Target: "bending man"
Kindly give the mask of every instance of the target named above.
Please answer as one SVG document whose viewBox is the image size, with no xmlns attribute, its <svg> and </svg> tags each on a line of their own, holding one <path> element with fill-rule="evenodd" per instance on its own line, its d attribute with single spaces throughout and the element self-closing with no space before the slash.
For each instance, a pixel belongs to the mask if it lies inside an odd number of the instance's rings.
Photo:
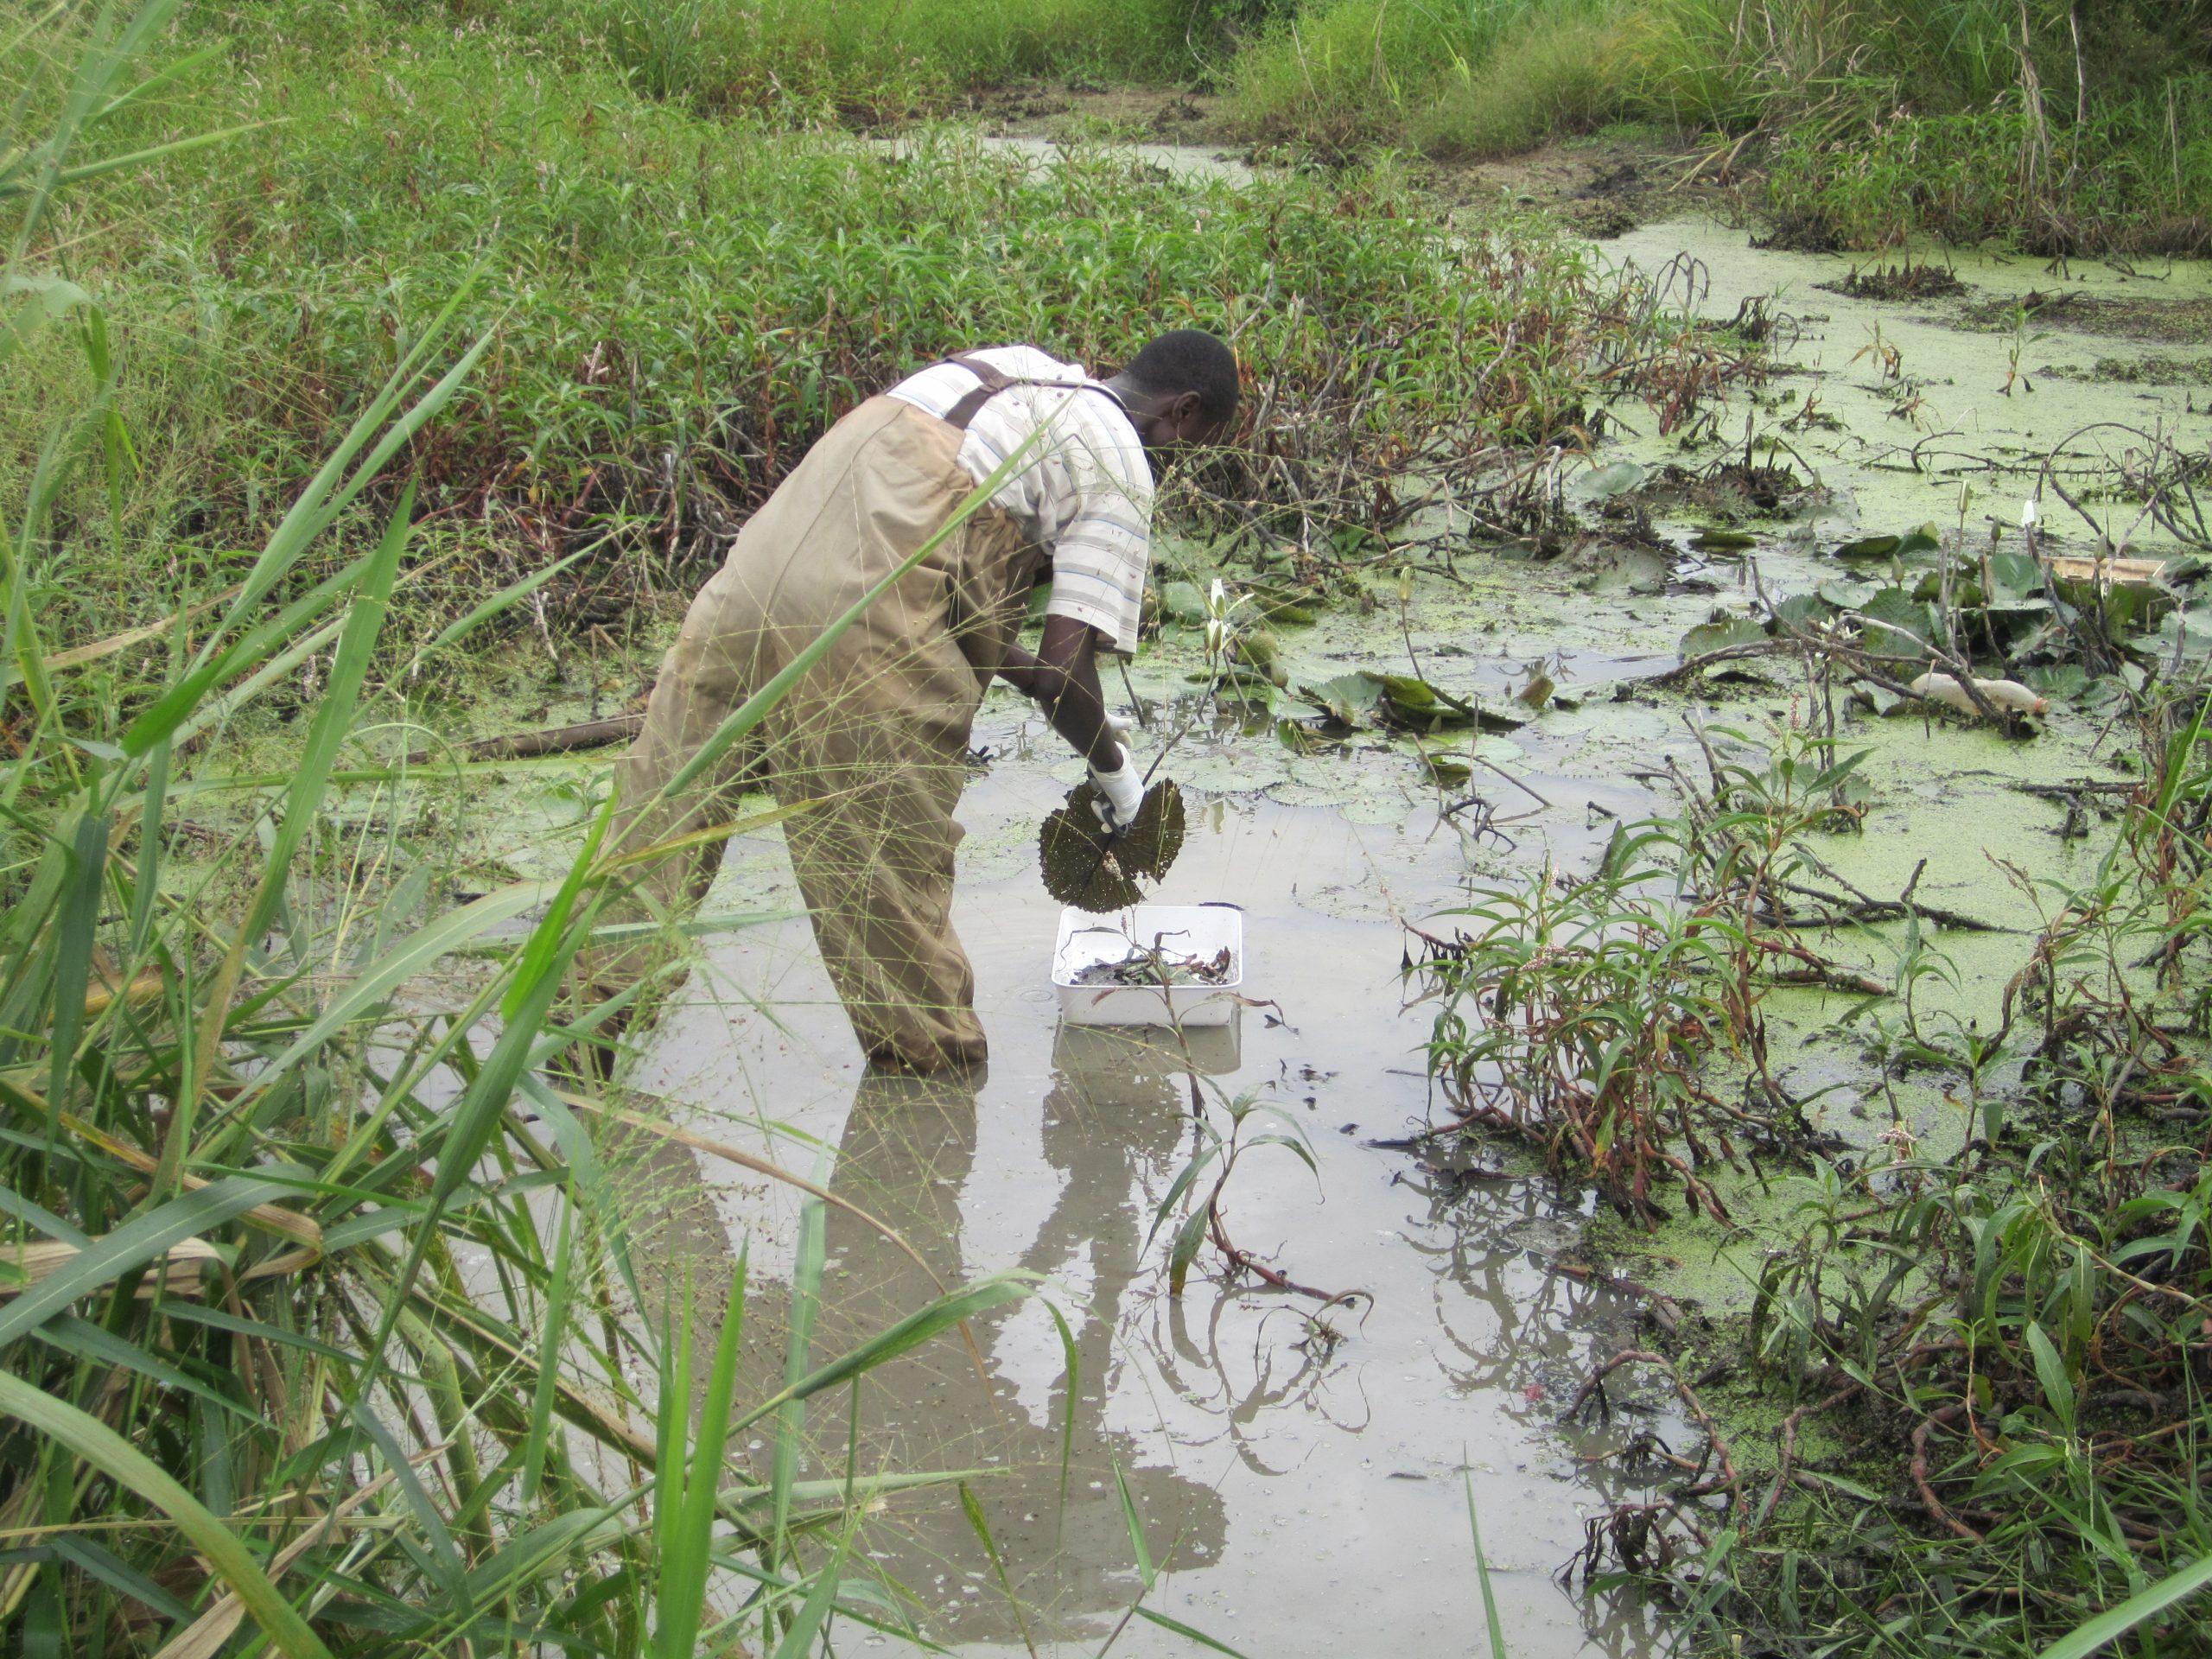
<svg viewBox="0 0 2212 1659">
<path fill-rule="evenodd" d="M 1128 822 L 1142 798 L 1139 772 L 1105 715 L 1095 661 L 1098 649 L 1134 652 L 1148 563 L 1154 464 L 1166 451 L 1218 437 L 1236 410 L 1238 372 L 1230 347 L 1210 334 L 1182 329 L 1155 339 L 1122 372 L 1103 382 L 1029 346 L 982 350 L 941 361 L 862 404 L 827 433 L 740 533 L 723 566 L 699 593 L 661 669 L 642 731 L 619 766 L 618 846 L 657 846 L 726 820 L 740 776 L 757 766 L 782 804 L 812 803 L 787 823 L 789 849 L 822 953 L 868 1058 L 924 1071 L 982 1059 L 987 1042 L 972 1008 L 974 976 L 950 920 L 959 798 L 972 719 L 995 673 L 1041 705 L 1056 730 L 1088 761 L 1112 829 Z M 868 610 L 715 773 L 665 803 L 655 798 L 726 717 L 879 580 L 929 541 L 1010 455 L 1016 466 L 989 499 Z M 664 918 L 703 894 L 722 854 L 717 841 L 664 857 L 639 887 Z M 1041 642 L 1034 656 L 1015 643 L 1033 584 L 1051 584 Z M 634 979 L 643 963 L 634 953 L 595 972 L 603 990 Z"/>
</svg>

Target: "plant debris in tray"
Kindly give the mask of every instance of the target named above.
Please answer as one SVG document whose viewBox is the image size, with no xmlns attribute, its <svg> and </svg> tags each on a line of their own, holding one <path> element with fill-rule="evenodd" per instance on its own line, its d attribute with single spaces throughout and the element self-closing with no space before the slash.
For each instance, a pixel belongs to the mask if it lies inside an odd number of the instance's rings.
<svg viewBox="0 0 2212 1659">
<path fill-rule="evenodd" d="M 1136 986 L 1155 988 L 1196 984 L 1219 986 L 1229 981 L 1232 972 L 1232 953 L 1227 945 L 1211 957 L 1175 955 L 1163 950 L 1147 950 L 1138 946 L 1124 957 L 1092 963 L 1074 973 L 1071 983 L 1084 987 L 1113 987 Z"/>
</svg>

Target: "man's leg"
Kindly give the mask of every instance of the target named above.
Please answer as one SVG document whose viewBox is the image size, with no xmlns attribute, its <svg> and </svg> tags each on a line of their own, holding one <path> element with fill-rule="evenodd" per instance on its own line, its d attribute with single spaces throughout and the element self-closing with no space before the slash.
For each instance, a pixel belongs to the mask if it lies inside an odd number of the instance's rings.
<svg viewBox="0 0 2212 1659">
<path fill-rule="evenodd" d="M 695 597 L 677 642 L 665 654 L 648 704 L 645 725 L 614 770 L 618 804 L 605 847 L 612 853 L 633 852 L 681 837 L 727 816 L 735 782 L 754 749 L 741 742 L 679 796 L 661 800 L 660 792 L 750 692 L 747 671 L 758 631 L 757 612 L 739 576 L 727 564 Z M 625 873 L 636 887 L 602 912 L 608 924 L 670 920 L 702 898 L 720 866 L 725 842 L 715 837 Z M 588 978 L 601 995 L 612 995 L 644 978 L 659 957 L 657 941 L 641 940 L 594 950 L 587 963 Z"/>
<path fill-rule="evenodd" d="M 984 1059 L 987 1043 L 972 1007 L 975 977 L 950 922 L 955 852 L 963 832 L 951 816 L 965 779 L 964 753 L 933 753 L 918 744 L 906 721 L 893 721 L 810 735 L 805 762 L 777 766 L 774 781 L 779 799 L 821 803 L 789 821 L 786 832 L 794 870 L 808 903 L 819 949 L 869 1058 L 925 1072 Z"/>
</svg>

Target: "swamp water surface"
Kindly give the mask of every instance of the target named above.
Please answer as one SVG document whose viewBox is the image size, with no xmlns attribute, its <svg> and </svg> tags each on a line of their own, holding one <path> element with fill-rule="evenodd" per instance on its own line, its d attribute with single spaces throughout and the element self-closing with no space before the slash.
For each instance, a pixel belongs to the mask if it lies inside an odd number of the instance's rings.
<svg viewBox="0 0 2212 1659">
<path fill-rule="evenodd" d="M 1049 1314 L 1034 1302 L 978 1325 L 991 1402 L 960 1344 L 948 1340 L 871 1378 L 861 1401 L 864 1466 L 992 1468 L 975 1487 L 1039 1636 L 1095 1647 L 1139 1591 L 1115 1481 L 1119 1464 L 1165 1577 L 1147 1603 L 1253 1655 L 1421 1650 L 1479 1624 L 1461 1470 L 1471 1467 L 1516 1652 L 1642 1651 L 1641 1624 L 1592 1627 L 1548 1578 L 1578 1543 L 1587 1491 L 1550 1423 L 1598 1351 L 1626 1333 L 1628 1310 L 1552 1264 L 1580 1235 L 1584 1206 L 1529 1177 L 1441 1183 L 1368 1140 L 1403 1136 L 1427 1122 L 1417 1019 L 1401 1019 L 1395 908 L 1424 914 L 1458 893 L 1462 860 L 1431 804 L 1390 823 L 1353 823 L 1340 810 L 1223 799 L 1199 810 L 1161 901 L 1228 898 L 1246 907 L 1248 993 L 1273 1001 L 1223 1032 L 1191 1033 L 1192 1058 L 1227 1091 L 1255 1090 L 1295 1118 L 1318 1155 L 1319 1180 L 1282 1147 L 1262 1147 L 1237 1167 L 1226 1203 L 1232 1236 L 1296 1280 L 1374 1299 L 1325 1308 L 1264 1287 L 1224 1290 L 1200 1266 L 1179 1301 L 1166 1294 L 1164 1242 L 1142 1248 L 1154 1209 L 1193 1147 L 1184 1060 L 1160 1036 L 1061 1027 L 1046 976 L 1058 912 L 1041 895 L 1028 848 L 975 846 L 956 906 L 994 1050 L 987 1074 L 959 1084 L 871 1075 L 861 1064 L 802 920 L 747 932 L 710 951 L 631 1080 L 694 1108 L 688 1127 L 807 1169 L 816 1139 L 831 1151 L 830 1186 L 905 1233 L 944 1280 L 1012 1268 L 1046 1275 L 1080 1354 L 1066 1505 L 1059 1503 L 1064 1349 Z M 936 1640 L 985 1651 L 1017 1636 L 957 1502 L 910 1497 L 867 1537 L 876 1563 L 936 1610 L 925 1626 Z M 822 1353 L 928 1300 L 927 1277 L 865 1226 L 831 1211 Z M 725 1179 L 702 1162 L 705 1196 L 670 1233 L 712 1256 L 749 1235 L 757 1277 L 787 1270 L 797 1209 L 783 1191 Z M 1038 753 L 999 761 L 963 803 L 968 822 L 1033 827 L 1065 791 Z M 731 853 L 744 892 L 791 893 L 778 849 L 766 842 Z M 824 1403 L 811 1425 L 830 1474 L 842 1468 L 842 1403 Z M 1190 1651 L 1182 1639 L 1136 1622 L 1118 1646 L 1137 1653 Z"/>
<path fill-rule="evenodd" d="M 906 1234 L 943 1280 L 1014 1268 L 1044 1275 L 1075 1334 L 1073 1430 L 1063 1488 L 1064 1347 L 1036 1302 L 978 1323 L 981 1370 L 950 1340 L 872 1376 L 859 1401 L 860 1470 L 968 1467 L 1041 1650 L 1095 1651 L 1140 1592 L 1115 1479 L 1123 1472 L 1162 1577 L 1146 1603 L 1253 1656 L 1476 1652 L 1483 1644 L 1463 1481 L 1470 1477 L 1514 1655 L 1656 1651 L 1659 1615 L 1570 1596 L 1552 1580 L 1623 1480 L 1602 1456 L 1641 1428 L 1693 1454 L 1698 1440 L 1651 1395 L 1607 1429 L 1562 1431 L 1558 1417 L 1596 1360 L 1633 1343 L 1636 1307 L 1568 1273 L 1594 1205 L 1520 1169 L 1442 1175 L 1386 1147 L 1434 1121 L 1422 1065 L 1423 1011 L 1404 1011 L 1400 919 L 1431 919 L 1483 880 L 1586 866 L 1618 817 L 1667 808 L 1659 764 L 1696 756 L 1685 715 L 1748 728 L 1789 715 L 1790 687 L 1729 688 L 1717 709 L 1634 683 L 1671 667 L 1685 627 L 1838 575 L 1822 549 L 1850 536 L 1956 518 L 1961 481 L 1997 523 L 2015 523 L 2034 461 L 2088 420 L 2164 421 L 2203 441 L 2185 365 L 2155 388 L 2112 380 L 2111 362 L 2159 359 L 2171 345 L 2049 328 L 2025 350 L 2037 390 L 2005 397 L 2006 337 L 1961 321 L 1977 299 L 1889 305 L 1814 291 L 1847 260 L 1747 251 L 1742 231 L 1692 221 L 1641 228 L 1610 250 L 1654 268 L 1687 252 L 1703 264 L 1697 308 L 1725 318 L 1743 296 L 1780 294 L 1796 326 L 1755 415 L 1762 431 L 1813 391 L 1841 424 L 1792 435 L 1819 481 L 1736 562 L 1586 548 L 1544 565 L 1472 551 L 1450 582 L 1422 578 L 1408 628 L 1423 674 L 1491 702 L 1547 657 L 1568 697 L 1516 732 L 1461 739 L 1474 780 L 1440 795 L 1402 745 L 1378 740 L 1296 753 L 1264 722 L 1196 732 L 1166 769 L 1190 790 L 1191 841 L 1154 899 L 1244 907 L 1250 1007 L 1230 1033 L 1193 1039 L 1192 1058 L 1225 1092 L 1253 1092 L 1295 1117 L 1319 1160 L 1319 1179 L 1282 1147 L 1262 1147 L 1237 1166 L 1225 1205 L 1235 1241 L 1300 1283 L 1372 1298 L 1331 1305 L 1218 1278 L 1209 1250 L 1176 1300 L 1152 1215 L 1194 1144 L 1182 1057 L 1141 1039 L 1062 1028 L 1047 976 L 1057 913 L 1037 881 L 1033 836 L 1078 771 L 1017 700 L 995 692 L 976 734 L 993 759 L 969 789 L 956 922 L 976 963 L 992 1064 L 964 1084 L 868 1075 L 799 918 L 714 940 L 627 1079 L 674 1103 L 688 1128 L 807 1171 Z M 2101 843 L 2061 843 L 2056 810 L 2011 787 L 2098 769 L 2101 721 L 2061 703 L 2031 743 L 1913 719 L 1849 717 L 1845 744 L 1873 748 L 1866 831 L 1822 853 L 1870 892 L 1895 893 L 1924 857 L 1921 898 L 2024 930 L 2034 910 L 1995 874 L 1990 854 L 2063 878 Z M 772 1330 L 797 1230 L 793 1194 L 690 1154 L 650 1171 L 658 1272 L 714 1274 L 748 1241 L 758 1317 Z M 1022 1637 L 955 1498 L 893 1496 L 864 1538 L 874 1568 L 913 1597 L 931 1638 L 963 1652 L 1020 1651 Z M 929 1279 L 868 1230 L 832 1210 L 819 1355 L 928 1300 Z M 1861 1142 L 1874 1130 L 1863 1065 L 1820 1033 L 1837 999 L 1789 992 L 1770 1006 L 1800 1039 L 1783 1068 L 1795 1087 L 1827 1089 L 1823 1123 Z M 1293 682 L 1405 664 L 1394 607 L 1283 632 Z M 773 835 L 734 844 L 710 912 L 797 903 Z M 1723 1255 L 1747 1245 L 1687 1227 L 1661 1243 L 1683 1277 L 1630 1270 L 1719 1304 L 1735 1287 Z M 2024 936 L 1952 936 L 1962 1014 L 1992 1007 Z M 2201 270 L 2145 280 L 2087 267 L 2083 290 L 2193 302 L 2212 291 Z M 1139 662 L 1138 688 L 1158 709 L 1185 690 L 1195 648 L 1169 642 Z M 1961 277 L 1998 296 L 2050 283 L 2035 263 L 1959 257 Z M 817 1402 L 810 1476 L 843 1472 L 844 1396 Z M 1597 458 L 1701 465 L 1629 409 L 1630 435 Z M 1877 325 L 1915 382 L 1915 410 L 1861 349 Z M 1956 1133 L 1939 1088 L 1904 1098 L 1916 1134 Z M 1445 808 L 1473 790 L 1488 798 L 1502 833 L 1477 836 Z M 1116 1645 L 1134 1654 L 1192 1650 L 1167 1631 L 1131 1621 Z M 1879 934 L 1833 942 L 1837 961 L 1887 969 Z"/>
</svg>

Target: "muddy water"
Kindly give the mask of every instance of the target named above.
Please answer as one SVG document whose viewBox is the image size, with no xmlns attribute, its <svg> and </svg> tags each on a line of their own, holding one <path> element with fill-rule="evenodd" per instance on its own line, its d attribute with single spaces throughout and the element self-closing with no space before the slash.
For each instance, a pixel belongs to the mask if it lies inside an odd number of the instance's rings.
<svg viewBox="0 0 2212 1659">
<path fill-rule="evenodd" d="M 1803 521 L 1885 532 L 1933 520 L 1948 529 L 1958 523 L 1961 485 L 1972 489 L 1966 521 L 1979 534 L 1989 518 L 2017 533 L 2022 501 L 2044 455 L 2060 453 L 2068 480 L 2101 468 L 2126 443 L 2116 425 L 2177 430 L 2202 443 L 2212 423 L 2202 412 L 2212 402 L 2212 269 L 2201 262 L 2120 265 L 2079 260 L 2060 270 L 2044 260 L 1978 251 L 1916 248 L 1912 258 L 1952 270 L 1963 291 L 1926 300 L 1853 298 L 1827 286 L 1885 261 L 1751 248 L 1745 230 L 1694 217 L 1641 226 L 1605 246 L 1609 257 L 1681 276 L 1669 297 L 1711 320 L 1729 320 L 1745 298 L 1767 300 L 1781 325 L 1771 346 L 1779 372 L 1764 404 L 1733 399 L 1720 429 L 1740 442 L 1746 412 L 1760 435 L 1780 435 L 1815 467 L 1832 497 Z M 1686 460 L 1656 438 L 1649 418 L 1630 412 L 1630 454 Z M 2087 527 L 2047 498 L 2048 528 L 2060 537 L 2088 537 Z M 2031 315 L 2015 317 L 2012 308 L 2031 299 L 2044 302 Z M 1815 418 L 1793 420 L 1810 395 Z M 2137 550 L 2156 552 L 2157 536 L 2145 534 Z"/>
<path fill-rule="evenodd" d="M 1746 251 L 1743 232 L 1696 222 L 1640 229 L 1610 249 L 1655 268 L 1687 251 L 1702 264 L 1697 308 L 1726 317 L 1745 295 L 1774 295 L 1796 321 L 1766 404 L 1732 405 L 1722 429 L 1774 426 L 1809 394 L 1843 423 L 1789 434 L 1819 483 L 1745 560 L 1673 563 L 1593 548 L 1545 566 L 1474 555 L 1450 584 L 1423 580 L 1407 621 L 1337 610 L 1283 639 L 1293 681 L 1412 664 L 1446 689 L 1497 702 L 1542 658 L 1568 696 L 1519 731 L 1458 740 L 1500 830 L 1472 836 L 1398 743 L 1293 751 L 1262 721 L 1192 732 L 1169 769 L 1192 790 L 1192 838 L 1157 898 L 1243 906 L 1252 1007 L 1230 1034 L 1193 1045 L 1209 1090 L 1253 1096 L 1291 1116 L 1316 1154 L 1318 1178 L 1281 1147 L 1262 1147 L 1236 1171 L 1226 1213 L 1236 1242 L 1305 1284 L 1372 1294 L 1308 1319 L 1311 1300 L 1218 1281 L 1209 1256 L 1177 1300 L 1147 1228 L 1194 1142 L 1182 1059 L 1152 1045 L 1063 1027 L 1046 977 L 1057 913 L 1038 884 L 1029 838 L 1078 769 L 1012 698 L 993 697 L 976 736 L 995 759 L 969 792 L 957 923 L 975 961 L 993 1063 L 970 1083 L 918 1084 L 867 1073 L 800 921 L 760 926 L 716 941 L 630 1077 L 702 1134 L 827 1175 L 833 1190 L 898 1227 L 944 1282 L 1007 1268 L 1037 1274 L 1071 1325 L 1077 1357 L 1067 1472 L 1060 1463 L 1070 1391 L 1060 1334 L 1039 1302 L 979 1324 L 980 1369 L 948 1341 L 868 1379 L 857 1404 L 861 1470 L 968 1467 L 1042 1649 L 1096 1649 L 1138 1593 L 1114 1471 L 1123 1471 L 1162 1579 L 1146 1604 L 1256 1656 L 1473 1649 L 1479 1626 L 1462 1482 L 1471 1476 L 1515 1654 L 1656 1651 L 1649 1611 L 1584 1602 L 1551 1580 L 1620 1478 L 1589 1458 L 1612 1442 L 1561 1433 L 1556 1419 L 1592 1361 L 1632 1338 L 1634 1312 L 1554 1268 L 1584 1235 L 1590 1201 L 1519 1173 L 1460 1180 L 1431 1175 L 1389 1141 L 1429 1122 L 1419 1010 L 1401 1014 L 1399 918 L 1429 918 L 1486 877 L 1585 865 L 1612 823 L 1656 806 L 1648 779 L 1666 756 L 1695 756 L 1686 719 L 1754 728 L 1789 716 L 1789 685 L 1724 689 L 1710 708 L 1634 685 L 1670 665 L 1686 626 L 1840 574 L 1821 550 L 1847 535 L 1958 518 L 2012 524 L 2034 461 L 2089 420 L 2167 421 L 2203 438 L 2196 390 L 2098 379 L 2100 362 L 2171 353 L 2173 345 L 2031 327 L 2023 355 L 2037 390 L 2003 394 L 2008 339 L 1968 308 L 2050 281 L 2032 262 L 1960 261 L 1976 294 L 1931 303 L 1878 304 L 1819 291 L 1848 261 Z M 1920 896 L 2024 930 L 2034 908 L 1994 874 L 1993 855 L 2062 876 L 2092 855 L 2056 842 L 2054 812 L 2010 788 L 2100 766 L 2100 719 L 2062 705 L 2032 745 L 1914 721 L 1849 720 L 1848 739 L 1874 747 L 1868 832 L 1826 852 L 1870 891 L 1896 892 L 1925 856 Z M 874 1572 L 907 1597 L 931 1637 L 967 1653 L 1021 1650 L 987 1557 L 954 1501 L 910 1494 L 887 1501 L 864 1540 Z M 747 1240 L 765 1332 L 790 1269 L 798 1211 L 786 1190 L 688 1155 L 651 1172 L 669 1219 L 660 1266 L 721 1267 Z M 870 1230 L 833 1211 L 822 1351 L 926 1300 L 933 1281 Z M 1821 1035 L 1835 1007 L 1811 995 L 1775 1001 L 1789 1081 L 1826 1096 L 1829 1124 L 1859 1140 L 1885 1122 L 1848 1044 Z M 734 913 L 797 902 L 772 836 L 735 846 L 709 909 Z M 2014 933 L 1945 939 L 1963 968 L 1951 1011 L 1971 1018 L 1993 1001 L 2021 944 Z M 1193 646 L 1170 639 L 1137 665 L 1140 694 L 1163 705 L 1188 686 Z M 842 1472 L 846 1402 L 817 1409 L 811 1472 Z M 1955 1132 L 1956 1111 L 1929 1085 L 1898 1103 L 1923 1137 Z M 2092 268 L 2075 286 L 2113 302 L 2146 290 L 2146 279 Z M 1717 456 L 1637 433 L 1620 452 L 1696 465 Z M 1189 1651 L 1180 1638 L 1137 1621 L 1116 1644 L 1132 1653 Z M 1689 1234 L 1662 1248 L 1712 1263 L 1751 1245 Z M 1881 935 L 1834 941 L 1837 958 L 1890 971 Z M 2179 270 L 2153 296 L 2196 299 L 2212 287 Z M 1902 375 L 1859 353 L 1878 329 Z M 1679 1448 L 1694 1440 L 1660 1415 L 1639 1420 Z"/>
<path fill-rule="evenodd" d="M 1226 899 L 1246 907 L 1248 991 L 1276 1005 L 1192 1042 L 1210 1087 L 1255 1094 L 1293 1117 L 1317 1154 L 1318 1178 L 1281 1147 L 1262 1147 L 1236 1170 L 1227 1207 L 1234 1237 L 1301 1281 L 1373 1297 L 1322 1314 L 1336 1339 L 1308 1324 L 1304 1298 L 1219 1284 L 1204 1262 L 1179 1301 L 1166 1294 L 1163 1247 L 1143 1248 L 1154 1210 L 1192 1147 L 1188 1085 L 1179 1058 L 1139 1039 L 1062 1027 L 1046 980 L 1056 917 L 1029 861 L 976 836 L 956 918 L 975 961 L 993 1056 L 986 1076 L 953 1085 L 868 1075 L 799 923 L 751 931 L 715 948 L 632 1081 L 684 1103 L 691 1127 L 806 1169 L 826 1156 L 831 1188 L 906 1232 L 945 1281 L 1011 1268 L 1040 1274 L 1074 1329 L 1079 1360 L 1066 1503 L 1059 1502 L 1065 1354 L 1050 1315 L 1033 1303 L 979 1328 L 989 1399 L 957 1343 L 946 1342 L 871 1379 L 861 1397 L 862 1466 L 985 1468 L 976 1489 L 1042 1642 L 1097 1643 L 1138 1590 L 1113 1474 L 1124 1470 L 1164 1579 L 1147 1604 L 1256 1655 L 1438 1649 L 1478 1627 L 1462 1472 L 1471 1470 L 1515 1653 L 1643 1652 L 1649 1630 L 1633 1613 L 1610 1623 L 1552 1585 L 1594 1496 L 1551 1423 L 1596 1355 L 1626 1337 L 1629 1312 L 1550 1264 L 1580 1236 L 1586 1205 L 1524 1177 L 1440 1185 L 1369 1140 L 1402 1136 L 1427 1122 L 1416 1020 L 1400 1020 L 1398 912 L 1425 914 L 1461 892 L 1460 849 L 1431 804 L 1382 825 L 1255 800 L 1214 800 L 1195 812 L 1190 844 L 1157 896 L 1165 902 Z M 918 1595 L 933 1638 L 982 1652 L 1018 1637 L 957 1503 L 902 1497 L 868 1535 L 874 1567 Z M 832 1211 L 823 1350 L 927 1300 L 925 1274 L 869 1230 Z M 756 1278 L 788 1273 L 795 1209 L 783 1196 L 704 1162 L 698 1168 L 727 1237 L 694 1228 L 671 1243 L 709 1255 L 749 1236 Z M 1007 751 L 963 804 L 970 825 L 1033 828 L 1064 788 L 995 702 L 979 735 Z M 728 890 L 789 896 L 779 847 L 768 838 L 733 849 Z M 1618 784 L 1536 772 L 1529 781 L 1582 816 L 1584 794 L 1629 805 Z M 817 1416 L 823 1466 L 842 1469 L 842 1401 Z M 1188 1651 L 1182 1640 L 1139 1621 L 1118 1644 L 1131 1653 Z"/>
</svg>

